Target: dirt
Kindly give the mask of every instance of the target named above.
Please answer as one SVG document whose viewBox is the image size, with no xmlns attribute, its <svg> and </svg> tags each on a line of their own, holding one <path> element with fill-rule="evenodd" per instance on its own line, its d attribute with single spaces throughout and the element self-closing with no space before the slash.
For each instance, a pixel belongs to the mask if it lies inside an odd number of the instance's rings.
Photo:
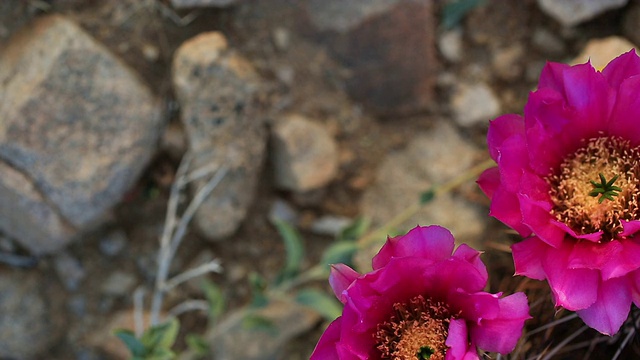
<svg viewBox="0 0 640 360">
<path fill-rule="evenodd" d="M 184 269 L 202 252 L 211 251 L 234 276 L 213 275 L 209 278 L 224 289 L 230 310 L 246 305 L 252 297 L 247 279 L 252 271 L 270 280 L 278 273 L 285 254 L 282 242 L 267 216 L 274 199 L 284 199 L 294 203 L 302 219 L 302 231 L 309 256 L 304 265 L 311 266 L 332 238 L 312 234 L 304 227 L 323 214 L 357 217 L 359 199 L 365 188 L 374 181 L 375 170 L 387 152 L 403 147 L 412 134 L 428 129 L 438 119 L 448 116 L 448 86 L 441 87 L 428 110 L 415 116 L 380 120 L 371 116 L 345 93 L 343 84 L 348 72 L 332 58 L 326 47 L 300 17 L 297 1 L 248 1 L 245 5 L 228 9 L 172 10 L 167 1 L 153 0 L 101 1 L 54 0 L 50 1 L 29 1 L 15 9 L 15 27 L 28 23 L 29 18 L 49 13 L 61 13 L 70 17 L 133 68 L 166 104 L 168 122 L 178 123 L 170 81 L 170 66 L 174 50 L 184 41 L 201 32 L 216 30 L 223 32 L 231 44 L 253 63 L 270 88 L 264 101 L 273 106 L 295 111 L 323 120 L 339 143 L 341 163 L 338 177 L 325 190 L 302 197 L 274 190 L 270 164 L 265 164 L 255 200 L 243 225 L 231 239 L 216 243 L 207 242 L 194 233 L 188 234 L 173 265 L 174 270 Z M 163 225 L 170 185 L 179 160 L 175 155 L 160 151 L 137 185 L 117 208 L 112 223 L 68 248 L 70 253 L 81 260 L 86 275 L 78 290 L 59 294 L 64 298 L 83 297 L 86 307 L 81 314 L 68 313 L 68 332 L 49 358 L 78 358 L 88 347 L 86 339 L 109 322 L 117 311 L 132 309 L 132 296 L 128 293 L 115 298 L 105 298 L 99 287 L 114 269 L 132 273 L 139 283 L 151 287 L 159 234 Z M 464 59 L 456 64 L 441 60 L 444 70 L 458 78 L 479 78 L 489 83 L 500 97 L 505 111 L 520 113 L 530 90 L 534 88 L 536 79 L 527 78 L 523 72 L 547 60 L 566 60 L 576 55 L 587 39 L 618 32 L 622 12 L 611 12 L 565 36 L 566 50 L 552 57 L 531 45 L 531 35 L 538 26 L 560 34 L 561 28 L 538 10 L 534 1 L 495 0 L 472 12 L 463 23 Z M 498 222 L 488 218 L 490 226 L 485 236 L 491 247 L 484 260 L 490 264 L 491 290 L 523 288 L 541 299 L 536 312 L 554 314 L 545 287 L 510 277 L 514 270 L 505 248 L 513 239 Z M 519 43 L 526 49 L 520 65 L 523 74 L 513 79 L 502 79 L 493 73 L 491 58 L 493 51 Z M 111 229 L 124 229 L 129 240 L 125 252 L 107 259 L 99 250 L 100 239 Z M 289 347 L 293 357 L 303 358 L 311 350 L 320 332 L 319 328 L 312 333 L 302 336 Z M 203 331 L 203 315 L 191 313 L 182 317 L 183 328 L 190 332 Z M 292 29 L 287 51 L 279 50 L 274 44 L 273 34 L 278 28 Z M 483 147 L 486 127 L 465 130 L 478 147 Z M 552 332 L 528 341 L 528 346 L 542 349 L 552 342 Z M 182 293 L 168 298 L 166 306 L 170 307 L 189 297 L 202 297 L 186 289 Z M 279 72 L 288 67 L 296 72 L 296 84 L 288 84 L 279 79 Z M 51 258 L 44 258 L 37 267 L 45 272 L 52 269 Z M 580 325 L 569 323 L 554 334 L 574 332 Z M 489 202 L 476 192 L 473 199 L 486 206 Z M 306 205 L 313 196 L 322 200 Z M 587 332 L 585 340 L 593 338 L 595 333 Z M 538 325 L 533 321 L 527 326 L 534 329 Z M 595 351 L 607 351 L 600 346 Z M 275 114 L 265 113 L 267 119 Z"/>
</svg>

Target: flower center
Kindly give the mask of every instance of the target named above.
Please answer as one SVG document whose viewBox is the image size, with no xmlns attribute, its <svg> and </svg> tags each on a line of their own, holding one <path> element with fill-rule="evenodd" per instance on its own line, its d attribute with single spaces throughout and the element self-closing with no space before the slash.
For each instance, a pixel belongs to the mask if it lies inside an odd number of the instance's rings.
<svg viewBox="0 0 640 360">
<path fill-rule="evenodd" d="M 580 234 L 584 234 L 602 231 L 604 241 L 613 239 L 622 229 L 621 220 L 640 220 L 640 212 L 638 203 L 640 172 L 640 147 L 631 147 L 629 142 L 620 138 L 600 137 L 589 140 L 586 145 L 564 160 L 560 167 L 559 173 L 549 176 L 546 180 L 551 186 L 551 196 L 555 206 L 552 211 L 556 218 Z"/>
<path fill-rule="evenodd" d="M 377 347 L 381 354 L 381 359 L 406 360 L 421 360 L 425 359 L 436 360 L 444 360 L 447 347 L 445 343 L 447 338 L 451 315 L 447 305 L 419 295 L 405 303 L 397 303 L 393 305 L 393 313 L 389 320 L 383 323 L 379 324 L 375 336 Z"/>
</svg>

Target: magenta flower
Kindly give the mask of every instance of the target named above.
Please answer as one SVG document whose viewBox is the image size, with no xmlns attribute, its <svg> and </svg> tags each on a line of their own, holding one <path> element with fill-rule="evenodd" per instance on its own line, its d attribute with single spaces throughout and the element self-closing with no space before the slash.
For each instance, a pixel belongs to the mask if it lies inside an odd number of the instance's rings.
<svg viewBox="0 0 640 360">
<path fill-rule="evenodd" d="M 529 318 L 526 296 L 521 292 L 500 299 L 500 294 L 492 294 L 482 291 L 487 283 L 487 271 L 479 257 L 480 253 L 463 244 L 454 251 L 454 239 L 449 230 L 436 226 L 414 228 L 407 235 L 390 238 L 373 260 L 373 271 L 363 275 L 343 264 L 333 265 L 330 279 L 330 283 L 337 297 L 345 306 L 342 314 L 325 330 L 310 360 L 393 359 L 469 360 L 479 359 L 476 346 L 488 351 L 506 353 L 513 350 L 521 334 L 525 320 Z"/>
<path fill-rule="evenodd" d="M 505 115 L 491 121 L 487 138 L 490 154 L 499 166 L 484 172 L 478 180 L 480 187 L 491 199 L 490 214 L 514 229 L 527 239 L 512 246 L 516 274 L 548 281 L 556 305 L 576 311 L 586 324 L 605 334 L 615 334 L 629 315 L 631 301 L 640 306 L 640 212 L 639 204 L 640 182 L 640 59 L 633 50 L 615 59 L 599 73 L 589 63 L 573 66 L 549 62 L 541 73 L 538 89 L 530 94 L 523 116 Z"/>
</svg>

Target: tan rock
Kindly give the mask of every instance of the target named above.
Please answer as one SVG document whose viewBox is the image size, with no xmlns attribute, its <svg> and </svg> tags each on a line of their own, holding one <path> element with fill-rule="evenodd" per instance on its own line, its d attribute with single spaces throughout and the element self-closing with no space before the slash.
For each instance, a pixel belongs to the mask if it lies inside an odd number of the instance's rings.
<svg viewBox="0 0 640 360">
<path fill-rule="evenodd" d="M 635 47 L 634 45 L 624 38 L 616 36 L 612 36 L 604 38 L 598 39 L 593 39 L 588 42 L 582 51 L 570 64 L 580 64 L 589 61 L 597 69 L 602 70 L 610 61 Z"/>
</svg>

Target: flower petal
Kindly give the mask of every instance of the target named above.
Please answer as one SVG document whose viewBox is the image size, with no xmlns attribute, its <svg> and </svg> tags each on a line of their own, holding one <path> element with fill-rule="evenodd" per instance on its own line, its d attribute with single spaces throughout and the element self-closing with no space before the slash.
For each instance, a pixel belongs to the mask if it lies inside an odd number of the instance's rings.
<svg viewBox="0 0 640 360">
<path fill-rule="evenodd" d="M 500 185 L 500 173 L 498 167 L 491 167 L 493 168 L 486 169 L 479 177 L 476 182 L 480 188 L 490 200 L 493 198 L 493 195 Z"/>
<path fill-rule="evenodd" d="M 338 317 L 329 325 L 320 338 L 309 360 L 339 360 L 336 344 L 340 339 L 342 317 Z"/>
<path fill-rule="evenodd" d="M 331 264 L 331 270 L 329 278 L 329 282 L 332 289 L 335 295 L 342 303 L 346 303 L 343 293 L 360 275 L 359 273 L 348 266 L 344 264 Z"/>
<path fill-rule="evenodd" d="M 619 56 L 611 61 L 602 71 L 603 76 L 605 77 L 612 88 L 617 89 L 624 80 L 635 75 L 640 75 L 640 58 L 636 53 L 635 49 L 631 49 L 631 50 Z"/>
<path fill-rule="evenodd" d="M 467 261 L 469 263 L 475 267 L 479 274 L 486 279 L 488 279 L 488 275 L 486 267 L 480 258 L 481 252 L 478 251 L 465 244 L 461 244 L 453 253 L 452 257 Z"/>
<path fill-rule="evenodd" d="M 587 309 L 577 311 L 577 313 L 587 325 L 606 335 L 612 335 L 618 332 L 618 331 L 628 316 L 632 299 L 629 283 L 627 277 L 621 277 L 602 282 L 598 294 L 597 301 Z"/>
<path fill-rule="evenodd" d="M 497 161 L 499 154 L 498 150 L 499 150 L 506 139 L 518 134 L 524 135 L 525 131 L 524 124 L 524 120 L 521 116 L 513 114 L 508 114 L 499 117 L 490 122 L 490 126 L 487 135 L 487 142 L 491 157 Z"/>
<path fill-rule="evenodd" d="M 499 313 L 497 317 L 493 319 L 483 319 L 477 324 L 472 324 L 470 330 L 472 341 L 484 350 L 504 354 L 512 352 L 521 336 L 525 320 L 530 319 L 528 302 L 525 293 L 519 292 L 498 300 L 499 308 Z"/>
<path fill-rule="evenodd" d="M 597 299 L 600 280 L 599 271 L 590 269 L 570 269 L 568 265 L 570 253 L 572 249 L 572 241 L 569 240 L 564 242 L 560 248 L 554 249 L 548 249 L 542 261 L 542 265 L 555 299 L 556 306 L 562 306 L 569 310 L 580 310 L 585 309 L 592 305 Z"/>
<path fill-rule="evenodd" d="M 562 75 L 564 71 L 568 69 L 570 66 L 563 63 L 547 62 L 543 68 L 540 75 L 538 87 L 539 89 L 546 88 L 550 88 L 556 91 L 560 92 L 564 91 L 564 79 Z"/>
<path fill-rule="evenodd" d="M 519 194 L 518 199 L 520 203 L 520 207 L 522 212 L 522 222 L 526 225 L 542 240 L 552 246 L 557 247 L 562 243 L 566 233 L 555 225 L 555 217 L 552 216 L 547 208 L 549 204 L 545 201 L 537 201 L 533 199 L 525 194 Z"/>
<path fill-rule="evenodd" d="M 563 72 L 563 76 L 567 103 L 577 111 L 576 117 L 572 119 L 572 130 L 577 132 L 573 135 L 580 140 L 594 137 L 601 131 L 606 129 L 606 124 L 612 107 L 615 94 L 602 74 L 594 69 L 590 63 L 573 66 Z"/>
<path fill-rule="evenodd" d="M 531 229 L 522 222 L 522 215 L 520 209 L 520 204 L 517 195 L 502 188 L 498 188 L 495 192 L 491 203 L 489 215 L 494 217 L 515 230 L 518 231 L 521 236 L 527 236 L 531 233 Z"/>
<path fill-rule="evenodd" d="M 423 227 L 417 226 L 408 232 L 406 235 L 389 238 L 385 244 L 374 258 L 372 262 L 374 271 L 386 265 L 392 257 L 419 257 L 435 261 L 445 259 L 450 257 L 455 245 L 455 241 L 453 236 L 449 230 L 439 226 L 433 226 Z"/>
<path fill-rule="evenodd" d="M 466 321 L 463 319 L 451 319 L 449 327 L 449 332 L 445 344 L 449 348 L 446 352 L 445 360 L 464 360 L 465 354 L 470 351 L 469 342 L 469 336 Z"/>
<path fill-rule="evenodd" d="M 636 220 L 629 221 L 625 220 L 621 221 L 623 229 L 623 230 L 620 234 L 621 237 L 627 237 L 632 235 L 639 231 L 640 231 L 640 221 Z"/>
<path fill-rule="evenodd" d="M 547 250 L 551 248 L 550 246 L 536 237 L 532 237 L 511 245 L 515 268 L 515 274 L 538 280 L 542 280 L 546 279 L 546 275 L 542 266 L 542 260 L 545 256 Z"/>
<path fill-rule="evenodd" d="M 626 79 L 620 84 L 608 127 L 609 133 L 613 136 L 617 136 L 630 141 L 633 146 L 640 145 L 640 128 L 637 120 L 640 115 L 640 98 L 638 94 L 640 91 L 640 76 L 636 76 Z"/>
<path fill-rule="evenodd" d="M 593 269 L 600 270 L 602 280 L 606 280 L 626 275 L 630 272 L 640 268 L 640 245 L 636 239 L 623 239 L 600 243 L 580 242 L 576 243 L 569 257 L 569 267 L 574 269 L 579 268 Z"/>
</svg>

